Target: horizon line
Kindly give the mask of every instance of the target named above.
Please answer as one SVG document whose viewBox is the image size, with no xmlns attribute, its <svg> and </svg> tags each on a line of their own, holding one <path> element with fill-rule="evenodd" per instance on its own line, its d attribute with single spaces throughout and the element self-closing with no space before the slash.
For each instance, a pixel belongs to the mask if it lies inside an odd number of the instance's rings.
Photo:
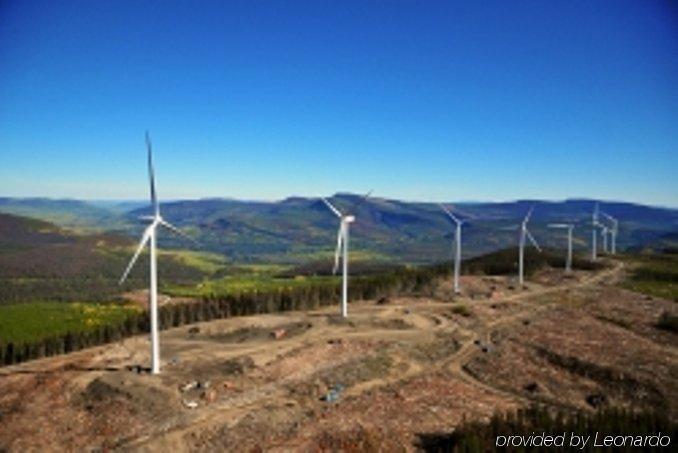
<svg viewBox="0 0 678 453">
<path fill-rule="evenodd" d="M 623 203 L 676 210 L 678 206 L 671 206 L 658 203 L 654 204 L 616 199 L 603 199 L 584 197 L 571 197 L 555 199 L 543 198 L 530 198 L 475 200 L 434 200 L 406 199 L 387 197 L 372 196 L 369 198 L 387 201 L 395 201 L 411 203 L 434 204 L 446 203 L 451 204 L 497 204 L 530 202 L 553 203 L 561 203 L 577 201 L 586 201 L 610 204 L 614 203 Z M 174 197 L 160 200 L 160 203 L 173 203 L 187 201 L 203 201 L 214 200 L 259 203 L 280 203 L 290 199 L 299 198 L 308 200 L 321 198 L 321 196 L 290 195 L 282 198 L 270 199 L 241 198 L 212 196 L 194 197 Z M 131 198 L 85 198 L 38 196 L 0 196 L 0 200 L 39 200 L 62 201 L 76 201 L 88 203 L 142 203 L 151 202 L 144 198 L 135 199 Z M 363 194 L 351 192 L 336 192 L 327 198 L 339 196 L 362 196 Z"/>
</svg>

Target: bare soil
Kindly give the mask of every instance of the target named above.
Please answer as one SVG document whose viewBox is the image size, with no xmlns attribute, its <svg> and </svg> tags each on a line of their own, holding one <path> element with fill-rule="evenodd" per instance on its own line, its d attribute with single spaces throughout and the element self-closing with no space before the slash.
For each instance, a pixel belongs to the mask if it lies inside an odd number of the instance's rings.
<svg viewBox="0 0 678 453">
<path fill-rule="evenodd" d="M 623 270 L 623 264 L 613 261 L 608 269 L 565 276 L 556 269 L 535 275 L 524 290 L 517 290 L 511 278 L 464 276 L 462 295 L 452 295 L 450 281 L 443 281 L 432 297 L 404 298 L 350 303 L 348 320 L 340 319 L 337 306 L 309 312 L 293 312 L 218 320 L 161 332 L 163 368 L 161 376 L 148 375 L 149 343 L 145 335 L 97 348 L 0 369 L 0 451 L 122 450 L 127 451 L 236 451 L 289 450 L 416 451 L 420 434 L 451 431 L 463 421 L 488 419 L 493 413 L 540 402 L 554 406 L 592 410 L 604 405 L 660 408 L 675 418 L 678 413 L 678 340 L 675 334 L 655 328 L 660 313 L 673 309 L 674 302 L 644 296 L 612 286 Z"/>
</svg>

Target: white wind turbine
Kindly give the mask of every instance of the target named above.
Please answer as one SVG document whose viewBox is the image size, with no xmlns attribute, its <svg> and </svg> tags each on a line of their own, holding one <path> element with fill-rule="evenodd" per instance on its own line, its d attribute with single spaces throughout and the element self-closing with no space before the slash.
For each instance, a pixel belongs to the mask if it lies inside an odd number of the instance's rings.
<svg viewBox="0 0 678 453">
<path fill-rule="evenodd" d="M 603 224 L 600 224 L 601 230 L 601 236 L 603 240 L 603 249 L 604 253 L 608 253 L 608 234 L 609 230 L 607 226 Z"/>
<path fill-rule="evenodd" d="M 567 257 L 566 261 L 565 270 L 569 274 L 572 270 L 572 265 L 573 243 L 573 234 L 574 224 L 549 224 L 548 227 L 550 228 L 567 229 L 568 244 Z"/>
<path fill-rule="evenodd" d="M 455 216 L 451 211 L 447 209 L 444 205 L 440 204 L 441 209 L 445 212 L 450 219 L 455 222 L 456 226 L 454 243 L 455 242 L 454 274 L 454 290 L 457 295 L 460 291 L 459 276 L 460 278 L 461 250 L 461 227 L 464 222 Z"/>
<path fill-rule="evenodd" d="M 521 230 L 519 244 L 519 285 L 522 287 L 524 283 L 524 250 L 526 242 L 526 239 L 529 239 L 535 247 L 540 253 L 542 251 L 537 242 L 529 231 L 527 225 L 533 212 L 534 206 L 528 212 L 523 221 L 520 228 Z"/>
<path fill-rule="evenodd" d="M 342 291 L 341 316 L 347 318 L 348 290 L 348 260 L 349 238 L 349 225 L 355 221 L 355 216 L 344 214 L 340 211 L 325 198 L 321 197 L 321 199 L 326 205 L 340 220 L 340 224 L 337 237 L 337 247 L 335 253 L 335 258 L 333 274 L 337 272 L 341 254 L 342 268 Z M 363 197 L 362 201 L 355 206 L 356 207 L 370 195 L 371 191 Z"/>
<path fill-rule="evenodd" d="M 600 213 L 609 220 L 613 224 L 610 230 L 611 242 L 611 246 L 610 250 L 613 255 L 616 254 L 616 242 L 618 231 L 618 220 L 606 213 L 601 211 Z"/>
<path fill-rule="evenodd" d="M 600 225 L 598 220 L 599 214 L 599 206 L 596 202 L 592 215 L 592 251 L 591 260 L 596 262 L 597 258 L 597 233 L 598 235 L 597 229 Z"/>
<path fill-rule="evenodd" d="M 149 302 L 151 338 L 151 374 L 158 374 L 160 371 L 160 359 L 158 313 L 157 290 L 157 263 L 156 240 L 157 227 L 161 225 L 178 234 L 192 241 L 194 240 L 166 221 L 161 217 L 156 193 L 151 144 L 148 132 L 146 132 L 146 141 L 148 157 L 148 166 L 150 185 L 151 202 L 153 210 L 153 215 L 149 216 L 142 216 L 141 218 L 150 222 L 143 234 L 136 251 L 123 274 L 118 284 L 121 284 L 125 281 L 140 254 L 147 243 L 150 243 L 150 271 Z"/>
</svg>

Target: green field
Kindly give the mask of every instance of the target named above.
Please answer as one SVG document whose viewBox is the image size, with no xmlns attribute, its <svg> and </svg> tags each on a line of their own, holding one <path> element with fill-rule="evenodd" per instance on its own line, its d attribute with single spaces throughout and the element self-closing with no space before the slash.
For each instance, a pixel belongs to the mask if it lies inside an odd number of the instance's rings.
<svg viewBox="0 0 678 453">
<path fill-rule="evenodd" d="M 168 256 L 172 257 L 175 260 L 187 266 L 208 274 L 214 274 L 225 266 L 227 261 L 224 255 L 222 255 L 215 253 L 186 250 L 170 249 L 172 250 L 159 250 L 159 259 L 163 259 L 163 257 Z"/>
<path fill-rule="evenodd" d="M 649 254 L 637 255 L 626 258 L 632 267 L 628 277 L 622 284 L 623 287 L 637 292 L 678 302 L 678 254 L 672 253 L 647 253 Z"/>
<path fill-rule="evenodd" d="M 165 293 L 174 296 L 184 297 L 221 296 L 233 295 L 251 291 L 266 292 L 287 289 L 299 288 L 311 284 L 333 284 L 338 285 L 341 277 L 325 276 L 300 276 L 293 278 L 277 278 L 267 273 L 253 273 L 228 276 L 217 279 L 206 280 L 195 286 L 166 285 L 161 289 Z"/>
<path fill-rule="evenodd" d="M 28 303 L 4 305 L 0 306 L 0 342 L 30 343 L 56 336 L 77 333 L 84 333 L 97 330 L 101 327 L 118 325 L 124 322 L 129 316 L 140 312 L 141 310 L 138 306 L 127 304 L 67 303 L 53 302 L 35 302 Z"/>
</svg>

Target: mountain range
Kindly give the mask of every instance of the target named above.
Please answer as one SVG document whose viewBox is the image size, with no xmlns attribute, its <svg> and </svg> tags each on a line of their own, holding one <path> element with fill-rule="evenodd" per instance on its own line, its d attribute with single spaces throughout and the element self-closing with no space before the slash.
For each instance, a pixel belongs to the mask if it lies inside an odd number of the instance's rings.
<svg viewBox="0 0 678 453">
<path fill-rule="evenodd" d="M 196 238 L 198 245 L 188 243 L 168 232 L 160 237 L 160 246 L 191 248 L 224 254 L 231 262 L 264 262 L 297 263 L 328 259 L 334 250 L 338 220 L 318 198 L 291 197 L 280 201 L 271 202 L 224 199 L 181 200 L 162 203 L 162 216 Z M 343 212 L 354 214 L 358 220 L 351 226 L 351 247 L 357 259 L 380 261 L 397 260 L 408 263 L 425 263 L 450 259 L 452 250 L 453 226 L 436 203 L 402 201 L 375 197 L 364 200 L 358 195 L 340 192 L 329 199 Z M 515 229 L 530 208 L 535 207 L 529 227 L 537 239 L 545 247 L 562 248 L 566 244 L 562 232 L 549 229 L 547 225 L 554 222 L 571 222 L 575 224 L 575 250 L 582 251 L 589 246 L 591 238 L 591 215 L 596 201 L 588 199 L 572 199 L 564 201 L 522 200 L 512 202 L 470 202 L 445 204 L 467 222 L 463 226 L 464 255 L 468 257 L 516 245 L 518 233 Z M 0 212 L 45 220 L 74 231 L 119 233 L 137 238 L 143 225 L 137 218 L 149 212 L 148 204 L 141 202 L 91 202 L 79 200 L 59 200 L 43 198 L 0 198 Z M 623 202 L 601 202 L 599 208 L 619 220 L 618 248 L 622 250 L 656 246 L 665 243 L 674 243 L 678 225 L 678 210 Z"/>
</svg>

